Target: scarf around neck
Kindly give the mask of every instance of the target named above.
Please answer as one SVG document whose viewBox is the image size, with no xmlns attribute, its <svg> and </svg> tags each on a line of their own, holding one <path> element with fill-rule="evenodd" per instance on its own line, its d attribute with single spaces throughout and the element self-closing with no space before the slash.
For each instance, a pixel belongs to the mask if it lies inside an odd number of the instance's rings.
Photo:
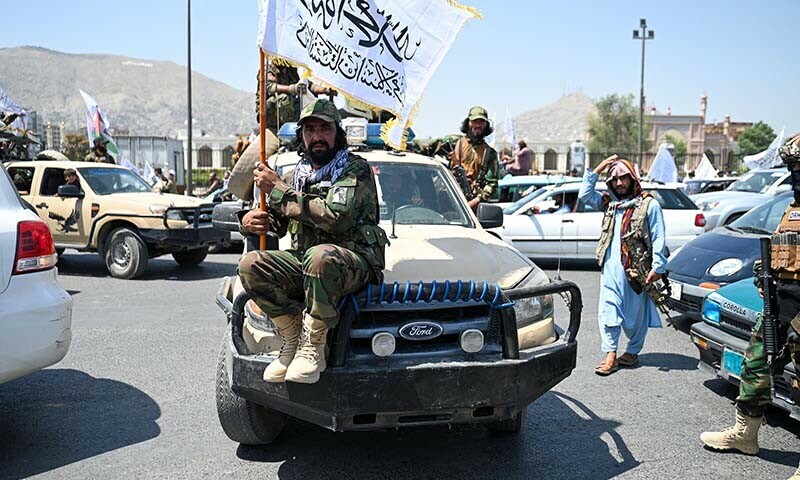
<svg viewBox="0 0 800 480">
<path fill-rule="evenodd" d="M 301 193 L 306 185 L 312 185 L 327 180 L 334 184 L 340 177 L 348 160 L 349 154 L 348 149 L 341 149 L 336 154 L 332 160 L 322 167 L 314 171 L 312 165 L 305 155 L 301 159 L 298 163 L 294 171 L 293 180 L 293 189 Z"/>
</svg>

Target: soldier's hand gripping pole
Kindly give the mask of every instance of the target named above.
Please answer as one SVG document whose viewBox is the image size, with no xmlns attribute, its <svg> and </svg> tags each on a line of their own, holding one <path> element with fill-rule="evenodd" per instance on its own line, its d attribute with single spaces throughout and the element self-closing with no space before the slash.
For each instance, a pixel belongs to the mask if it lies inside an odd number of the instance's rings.
<svg viewBox="0 0 800 480">
<path fill-rule="evenodd" d="M 761 332 L 768 363 L 771 365 L 775 356 L 779 351 L 777 333 L 778 309 L 775 278 L 771 275 L 770 269 L 771 261 L 771 242 L 770 238 L 762 238 L 760 241 L 761 257 L 761 266 L 757 274 L 757 278 L 758 284 L 762 291 L 764 306 L 762 318 L 762 328 Z"/>
</svg>

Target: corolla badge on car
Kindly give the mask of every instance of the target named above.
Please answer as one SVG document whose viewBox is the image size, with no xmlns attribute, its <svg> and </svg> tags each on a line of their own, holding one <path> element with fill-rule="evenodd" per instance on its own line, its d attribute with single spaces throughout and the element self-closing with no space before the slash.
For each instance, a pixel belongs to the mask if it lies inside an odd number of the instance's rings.
<svg viewBox="0 0 800 480">
<path fill-rule="evenodd" d="M 403 325 L 399 330 L 399 335 L 403 338 L 408 340 L 417 341 L 434 339 L 442 334 L 443 329 L 441 325 L 433 322 L 413 322 Z"/>
</svg>

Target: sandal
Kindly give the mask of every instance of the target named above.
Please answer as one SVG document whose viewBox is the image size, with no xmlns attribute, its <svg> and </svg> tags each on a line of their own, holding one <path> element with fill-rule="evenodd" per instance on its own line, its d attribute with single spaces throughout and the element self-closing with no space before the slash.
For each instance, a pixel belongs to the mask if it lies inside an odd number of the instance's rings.
<svg viewBox="0 0 800 480">
<path fill-rule="evenodd" d="M 639 363 L 639 356 L 635 354 L 628 353 L 626 352 L 617 359 L 620 366 L 629 367 L 633 367 Z"/>
<path fill-rule="evenodd" d="M 602 361 L 595 369 L 595 374 L 602 376 L 607 376 L 619 370 L 619 365 L 618 361 L 611 363 L 606 361 Z"/>
</svg>

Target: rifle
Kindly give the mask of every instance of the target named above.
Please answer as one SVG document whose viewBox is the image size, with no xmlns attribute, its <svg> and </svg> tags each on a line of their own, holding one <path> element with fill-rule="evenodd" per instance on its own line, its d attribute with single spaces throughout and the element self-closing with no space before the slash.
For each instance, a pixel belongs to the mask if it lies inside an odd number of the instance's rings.
<svg viewBox="0 0 800 480">
<path fill-rule="evenodd" d="M 758 286 L 762 292 L 764 303 L 761 331 L 762 338 L 768 363 L 771 365 L 774 357 L 780 350 L 777 326 L 778 322 L 778 308 L 776 288 L 776 282 L 770 271 L 771 261 L 771 238 L 763 238 L 760 240 L 761 258 L 761 264 L 756 276 L 756 281 Z"/>
</svg>

